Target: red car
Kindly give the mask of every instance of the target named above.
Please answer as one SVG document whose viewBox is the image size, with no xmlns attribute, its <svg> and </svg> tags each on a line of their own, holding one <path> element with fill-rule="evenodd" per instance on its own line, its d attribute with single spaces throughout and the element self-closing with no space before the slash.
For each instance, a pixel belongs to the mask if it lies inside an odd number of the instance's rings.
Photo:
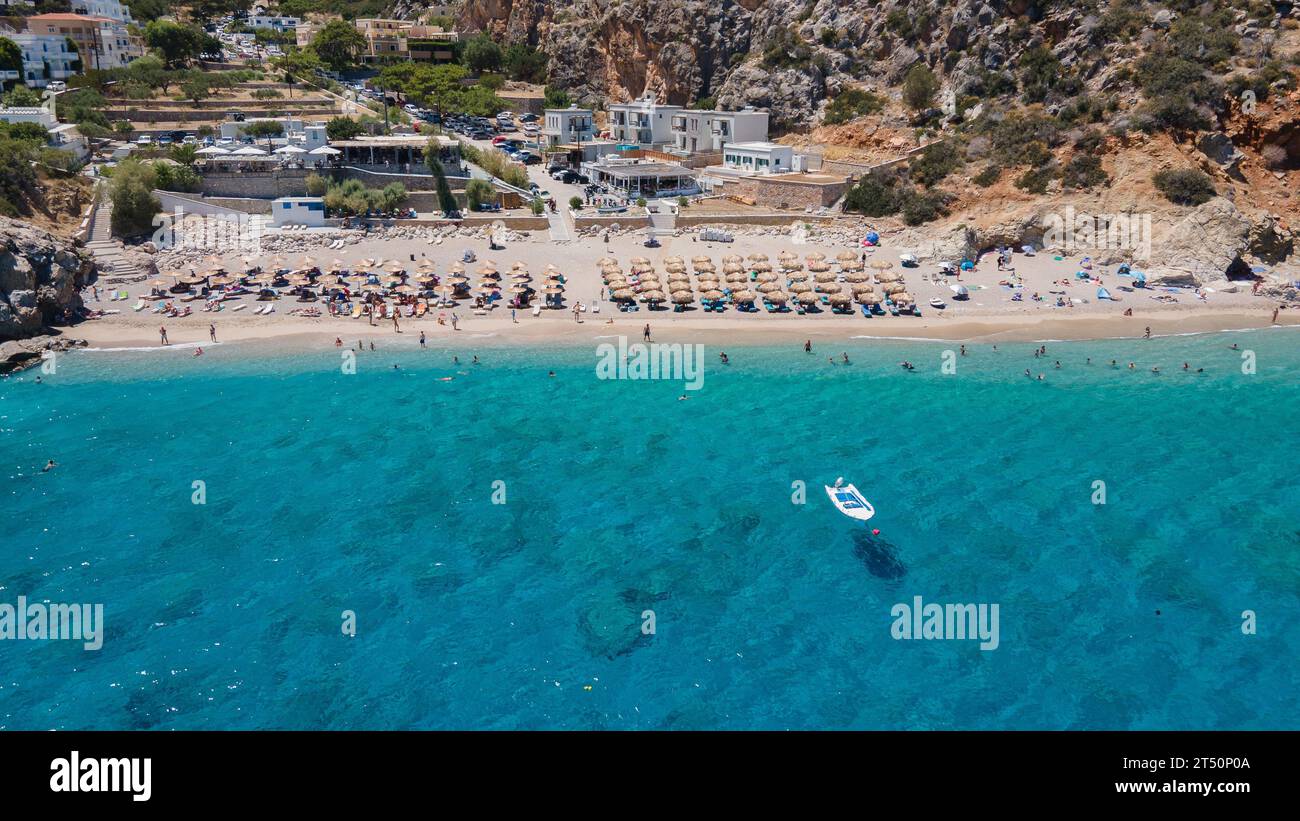
<svg viewBox="0 0 1300 821">
<path fill-rule="evenodd" d="M 505 142 L 508 138 L 503 135 L 499 135 L 492 138 L 492 145 L 498 146 Z"/>
</svg>

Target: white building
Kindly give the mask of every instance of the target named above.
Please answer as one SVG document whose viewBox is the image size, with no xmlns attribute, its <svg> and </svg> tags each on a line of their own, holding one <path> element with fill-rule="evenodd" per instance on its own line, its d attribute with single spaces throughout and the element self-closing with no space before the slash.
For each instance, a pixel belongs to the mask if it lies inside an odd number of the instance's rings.
<svg viewBox="0 0 1300 821">
<path fill-rule="evenodd" d="M 788 173 L 795 170 L 795 161 L 792 147 L 769 142 L 747 142 L 745 143 L 728 143 L 723 150 L 723 168 L 747 174 L 767 174 Z"/>
<path fill-rule="evenodd" d="M 683 110 L 671 117 L 670 128 L 673 144 L 670 149 L 679 154 L 711 153 L 720 151 L 729 143 L 765 142 L 768 137 L 769 113 L 750 106 L 738 111 L 700 110 Z"/>
<path fill-rule="evenodd" d="M 325 225 L 325 206 L 323 198 L 303 196 L 304 197 L 281 197 L 272 201 L 272 222 L 275 227 L 281 227 L 285 225 L 305 225 L 309 227 L 321 227 Z"/>
<path fill-rule="evenodd" d="M 80 66 L 80 55 L 68 45 L 68 38 L 60 34 L 34 34 L 30 32 L 15 32 L 11 30 L 0 30 L 0 35 L 14 42 L 22 52 L 23 68 L 21 73 L 12 70 L 0 71 L 0 79 L 19 82 L 31 88 L 42 88 L 55 80 L 63 81 L 79 73 L 73 66 Z"/>
<path fill-rule="evenodd" d="M 681 106 L 657 103 L 653 93 L 647 92 L 643 97 L 633 102 L 608 105 L 609 129 L 613 140 L 626 144 L 636 144 L 644 148 L 664 145 L 672 141 L 671 120 L 683 110 Z"/>
<path fill-rule="evenodd" d="M 106 18 L 120 23 L 129 24 L 135 23 L 128 8 L 119 0 L 74 0 L 71 4 L 73 13 L 95 17 Z"/>
<path fill-rule="evenodd" d="M 8 123 L 18 123 L 25 122 L 38 123 L 49 129 L 57 126 L 57 120 L 54 114 L 44 107 L 0 107 L 0 121 Z"/>
<path fill-rule="evenodd" d="M 566 109 L 545 109 L 543 125 L 540 132 L 546 144 L 552 146 L 591 141 L 594 137 L 593 111 L 586 109 L 580 109 L 575 104 Z"/>
<path fill-rule="evenodd" d="M 63 123 L 49 129 L 49 145 L 54 148 L 69 152 L 79 160 L 83 161 L 87 159 L 90 153 L 88 141 L 80 132 L 77 125 L 73 123 Z"/>
<path fill-rule="evenodd" d="M 278 32 L 296 31 L 301 22 L 299 18 L 278 16 L 259 15 L 247 17 L 247 25 L 254 29 L 271 29 Z"/>
</svg>

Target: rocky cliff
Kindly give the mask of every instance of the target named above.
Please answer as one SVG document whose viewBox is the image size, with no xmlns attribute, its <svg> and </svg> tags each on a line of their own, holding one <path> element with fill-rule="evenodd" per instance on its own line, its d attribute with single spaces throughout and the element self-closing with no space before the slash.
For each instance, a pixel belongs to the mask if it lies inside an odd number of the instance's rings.
<svg viewBox="0 0 1300 821">
<path fill-rule="evenodd" d="M 67 309 L 77 310 L 83 307 L 80 291 L 94 277 L 94 264 L 81 257 L 71 242 L 23 222 L 0 216 L 0 342 L 37 336 Z"/>
</svg>

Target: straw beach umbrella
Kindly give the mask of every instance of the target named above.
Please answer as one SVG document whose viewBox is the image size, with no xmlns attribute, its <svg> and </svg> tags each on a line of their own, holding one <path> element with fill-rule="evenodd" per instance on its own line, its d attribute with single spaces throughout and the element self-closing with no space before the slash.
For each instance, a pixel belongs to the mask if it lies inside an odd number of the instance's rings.
<svg viewBox="0 0 1300 821">
<path fill-rule="evenodd" d="M 788 294 L 780 291 L 775 291 L 767 294 L 766 297 L 767 301 L 778 305 L 787 303 L 789 300 Z"/>
</svg>

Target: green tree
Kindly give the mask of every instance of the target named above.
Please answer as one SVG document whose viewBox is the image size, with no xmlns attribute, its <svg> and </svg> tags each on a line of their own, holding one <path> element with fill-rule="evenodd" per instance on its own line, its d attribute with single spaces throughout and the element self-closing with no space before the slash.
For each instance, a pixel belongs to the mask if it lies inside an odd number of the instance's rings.
<svg viewBox="0 0 1300 821">
<path fill-rule="evenodd" d="M 181 83 L 180 90 L 185 98 L 193 101 L 196 105 L 203 100 L 209 97 L 211 89 L 206 79 L 202 77 L 196 77 Z"/>
<path fill-rule="evenodd" d="M 109 193 L 112 202 L 111 221 L 112 232 L 117 236 L 130 237 L 145 233 L 153 227 L 153 219 L 161 209 L 161 203 L 153 193 L 157 180 L 155 172 L 150 165 L 135 159 L 128 159 L 119 163 L 114 169 L 109 188 Z"/>
<path fill-rule="evenodd" d="M 929 107 L 939 87 L 938 80 L 928 66 L 923 63 L 917 63 L 906 74 L 903 85 L 903 99 L 908 106 L 915 110 L 921 110 Z"/>
<path fill-rule="evenodd" d="M 440 157 L 442 152 L 438 140 L 432 139 L 426 145 L 425 152 L 426 162 L 430 168 L 435 180 L 440 210 L 449 214 L 458 210 L 457 204 L 446 178 Z"/>
<path fill-rule="evenodd" d="M 165 15 L 169 10 L 169 4 L 164 0 L 126 0 L 125 4 L 129 9 L 133 18 L 138 21 L 149 22 Z"/>
<path fill-rule="evenodd" d="M 377 203 L 383 212 L 392 212 L 402 205 L 408 198 L 407 190 L 401 182 L 393 182 L 385 186 L 378 192 Z"/>
<path fill-rule="evenodd" d="M 365 131 L 364 127 L 356 120 L 345 116 L 335 116 L 326 123 L 326 132 L 329 139 L 333 141 L 354 139 Z"/>
<path fill-rule="evenodd" d="M 569 201 L 569 205 L 572 210 L 580 210 L 583 205 L 583 198 L 576 196 L 572 196 Z"/>
<path fill-rule="evenodd" d="M 505 102 L 489 89 L 479 86 L 475 86 L 463 90 L 459 95 L 457 109 L 472 116 L 478 116 L 489 117 L 505 108 Z"/>
<path fill-rule="evenodd" d="M 205 34 L 198 28 L 164 19 L 152 20 L 145 26 L 144 37 L 146 44 L 160 55 L 168 67 L 174 67 L 182 65 L 201 54 Z"/>
<path fill-rule="evenodd" d="M 318 197 L 322 196 L 327 192 L 329 185 L 328 180 L 320 175 L 313 172 L 308 175 L 305 180 L 306 193 L 310 196 L 314 196 Z"/>
<path fill-rule="evenodd" d="M 496 202 L 497 198 L 496 188 L 489 182 L 475 177 L 467 182 L 465 192 L 466 198 L 471 210 L 476 210 L 484 203 Z"/>
<path fill-rule="evenodd" d="M 194 144 L 179 143 L 171 146 L 169 152 L 169 157 L 184 166 L 191 166 L 196 162 L 198 146 Z"/>
<path fill-rule="evenodd" d="M 167 71 L 165 65 L 161 59 L 154 55 L 145 55 L 131 61 L 121 72 L 127 81 L 138 83 L 148 89 L 161 88 L 165 94 L 174 79 L 173 73 Z"/>
<path fill-rule="evenodd" d="M 516 43 L 507 47 L 503 53 L 502 66 L 506 74 L 513 80 L 535 83 L 545 82 L 547 69 L 547 58 L 545 54 L 525 44 Z"/>
<path fill-rule="evenodd" d="M 281 136 L 284 132 L 283 124 L 279 121 L 269 120 L 258 120 L 245 124 L 241 129 L 245 135 L 258 139 L 263 137 L 267 139 L 268 150 L 272 145 L 272 137 Z"/>
<path fill-rule="evenodd" d="M 466 42 L 463 53 L 463 59 L 465 66 L 475 73 L 500 70 L 503 62 L 503 52 L 498 44 L 485 34 L 479 33 Z"/>
<path fill-rule="evenodd" d="M 311 42 L 311 49 L 326 65 L 337 71 L 345 70 L 356 64 L 366 47 L 366 40 L 352 23 L 342 20 L 330 20 L 315 36 Z"/>
<path fill-rule="evenodd" d="M 32 163 L 37 155 L 37 147 L 31 140 L 15 139 L 4 132 L 0 132 L 0 212 L 12 217 L 30 211 L 28 203 L 38 192 L 38 182 Z"/>
<path fill-rule="evenodd" d="M 7 37 L 0 37 L 0 70 L 9 70 L 17 72 L 20 78 L 23 76 L 22 53 L 18 45 Z"/>
<path fill-rule="evenodd" d="M 294 49 L 279 57 L 274 59 L 274 66 L 282 72 L 284 82 L 290 86 L 290 95 L 292 98 L 292 86 L 298 80 L 308 80 L 313 77 L 322 64 L 321 60 L 314 51 L 307 49 Z"/>
<path fill-rule="evenodd" d="M 3 95 L 3 105 L 11 107 L 41 107 L 43 100 L 39 94 L 25 85 L 19 84 Z"/>
<path fill-rule="evenodd" d="M 544 104 L 546 108 L 568 108 L 571 104 L 570 95 L 564 90 L 547 84 L 544 91 Z"/>
</svg>

